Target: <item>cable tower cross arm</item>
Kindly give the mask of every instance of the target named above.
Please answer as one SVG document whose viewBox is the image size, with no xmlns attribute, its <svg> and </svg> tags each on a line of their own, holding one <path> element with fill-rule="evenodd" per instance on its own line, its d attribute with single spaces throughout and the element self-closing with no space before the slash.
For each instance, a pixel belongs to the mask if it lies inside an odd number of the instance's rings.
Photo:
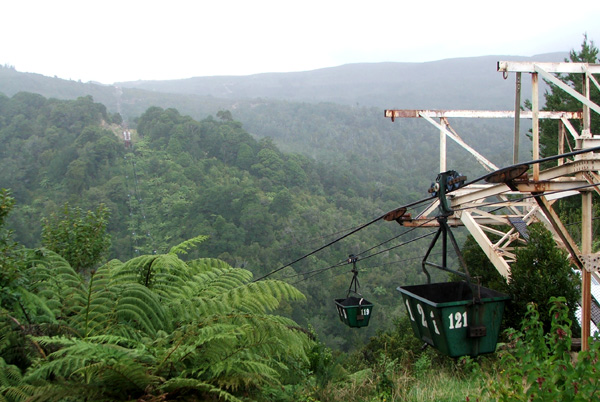
<svg viewBox="0 0 600 402">
<path fill-rule="evenodd" d="M 499 61 L 496 67 L 506 80 L 510 73 L 515 73 L 515 111 L 437 110 L 385 110 L 384 116 L 394 121 L 399 118 L 421 118 L 436 127 L 440 133 L 440 172 L 447 171 L 445 141 L 449 136 L 492 172 L 466 184 L 448 197 L 448 208 L 454 211 L 447 216 L 448 224 L 465 226 L 500 273 L 507 278 L 510 273 L 510 265 L 515 259 L 514 246 L 526 242 L 526 226 L 540 220 L 552 232 L 557 245 L 565 249 L 582 272 L 582 349 L 587 349 L 587 337 L 589 333 L 591 276 L 599 278 L 600 264 L 591 265 L 590 261 L 600 260 L 600 255 L 591 254 L 592 191 L 600 194 L 600 136 L 592 134 L 592 113 L 600 114 L 600 105 L 591 99 L 591 89 L 600 90 L 600 84 L 597 78 L 600 73 L 600 64 L 569 62 L 556 63 Z M 447 121 L 456 118 L 514 118 L 513 165 L 499 170 L 470 146 L 460 143 L 460 138 Z M 573 240 L 551 205 L 555 200 L 579 194 L 582 199 L 582 237 L 581 246 Z M 582 104 L 580 111 L 540 111 L 539 92 L 539 76 Z M 558 121 L 558 155 L 546 158 L 541 158 L 540 119 L 550 119 Z M 531 119 L 532 162 L 518 163 L 520 119 Z M 525 111 L 520 109 L 521 74 L 531 74 L 531 111 Z M 427 208 L 413 220 L 403 219 L 400 224 L 414 227 L 427 219 L 443 201 L 439 200 Z M 574 74 L 582 76 L 582 88 L 578 91 L 562 80 Z M 541 162 L 556 161 L 555 167 L 542 168 Z M 569 140 L 575 143 L 575 151 L 565 152 L 565 146 L 570 146 Z M 582 122 L 580 131 L 571 123 L 573 119 Z M 479 184 L 482 178 L 488 184 Z M 531 166 L 532 173 L 527 172 Z"/>
</svg>

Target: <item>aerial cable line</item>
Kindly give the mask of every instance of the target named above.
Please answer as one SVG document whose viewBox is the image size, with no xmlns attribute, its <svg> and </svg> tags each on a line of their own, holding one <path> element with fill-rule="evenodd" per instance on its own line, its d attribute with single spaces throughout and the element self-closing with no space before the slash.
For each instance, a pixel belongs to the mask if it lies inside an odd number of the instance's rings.
<svg viewBox="0 0 600 402">
<path fill-rule="evenodd" d="M 370 269 L 377 268 L 387 265 L 392 265 L 406 262 L 414 260 L 422 260 L 424 256 L 416 256 L 418 257 L 413 257 L 395 261 L 383 263 L 382 264 L 366 266 L 367 267 L 361 267 L 361 270 L 366 270 Z M 441 252 L 439 253 L 431 253 L 430 256 L 435 256 L 443 254 Z"/>
<path fill-rule="evenodd" d="M 406 242 L 401 243 L 397 245 L 384 250 L 379 251 L 373 254 L 361 258 L 361 260 L 364 260 L 375 256 L 385 252 L 393 250 L 399 247 L 404 246 L 406 245 L 437 233 L 437 230 L 428 233 L 424 235 L 419 236 Z"/>
<path fill-rule="evenodd" d="M 129 179 L 129 176 L 126 171 L 125 178 L 126 178 L 125 183 L 126 190 L 127 194 L 129 214 L 130 221 L 131 227 L 129 230 L 134 227 L 133 219 L 133 209 L 131 201 L 131 191 L 129 187 L 129 181 L 126 179 Z M 132 242 L 132 251 L 131 249 L 132 254 L 139 249 L 137 238 L 133 235 Z M 127 161 L 127 155 L 125 155 L 124 158 Z M 127 167 L 127 162 L 126 164 Z"/>
<path fill-rule="evenodd" d="M 303 275 L 309 275 L 292 283 L 292 285 L 295 285 L 299 283 L 309 279 L 317 275 L 337 267 L 343 266 L 348 264 L 347 260 L 344 260 L 344 261 L 328 267 L 319 269 L 312 271 L 310 271 L 306 273 L 298 274 L 298 276 Z"/>
<path fill-rule="evenodd" d="M 400 244 L 390 248 L 362 258 L 360 259 L 363 260 L 369 258 L 387 251 L 409 244 L 413 242 L 432 235 L 438 232 L 436 230 L 425 235 L 419 236 L 419 237 L 406 242 Z M 345 260 L 344 262 L 325 268 L 312 271 L 310 276 L 304 278 L 297 281 L 293 283 L 293 285 L 309 279 L 321 273 L 326 271 L 343 265 L 347 265 L 349 260 Z M 422 260 L 423 256 L 415 258 L 421 258 Z"/>
<path fill-rule="evenodd" d="M 361 252 L 357 254 L 355 254 L 355 256 L 359 256 L 385 244 L 391 241 L 408 234 L 409 233 L 421 227 L 434 220 L 436 220 L 436 218 L 432 218 L 428 220 L 417 226 L 413 227 L 408 230 L 385 241 L 368 249 Z M 363 257 L 360 259 L 364 259 L 369 257 Z"/>
<path fill-rule="evenodd" d="M 376 268 L 384 265 L 397 264 L 415 260 L 422 260 L 424 256 L 416 256 L 418 257 L 413 257 L 388 263 L 377 265 L 365 267 L 362 267 L 361 270 Z M 291 285 L 295 285 L 303 281 L 311 278 L 319 274 L 321 272 L 317 272 L 309 277 L 296 281 Z M 333 275 L 333 277 L 335 277 L 343 274 L 347 274 L 347 270 L 346 272 L 340 272 Z M 430 256 L 435 255 L 439 255 L 443 253 L 432 253 L 434 254 L 430 254 Z M 334 268 L 334 266 L 330 267 L 329 266 L 326 270 Z"/>
<path fill-rule="evenodd" d="M 398 216 L 398 218 L 404 214 L 408 208 L 427 202 L 436 197 L 431 196 L 403 206 L 388 212 L 360 226 L 348 233 L 300 257 L 295 260 L 272 271 L 252 281 L 257 282 L 298 262 L 330 246 L 371 225 L 387 217 L 394 221 L 393 216 Z M 462 187 L 487 179 L 499 173 L 513 169 L 518 167 L 522 167 L 568 157 L 591 152 L 600 152 L 600 146 L 571 152 L 552 156 L 531 161 L 518 163 L 490 172 L 462 185 Z M 581 186 L 583 187 L 598 186 L 594 184 L 589 186 Z M 474 207 L 463 208 L 465 209 L 476 208 Z M 492 203 L 488 205 L 494 205 L 498 203 Z M 568 190 L 561 190 L 560 192 Z M 570 191 L 575 189 L 570 189 Z"/>
<path fill-rule="evenodd" d="M 295 260 L 272 271 L 254 280 L 253 282 L 256 282 L 266 278 L 267 277 L 312 255 L 326 248 L 363 229 L 385 218 L 398 214 L 403 215 L 407 208 L 429 201 L 431 197 L 428 197 L 388 212 L 364 224 L 359 226 L 355 229 L 344 235 L 312 251 L 300 257 Z"/>
<path fill-rule="evenodd" d="M 153 247 L 153 240 L 148 230 L 147 231 L 148 224 L 147 226 L 146 216 L 143 205 L 143 200 L 141 196 L 141 192 L 139 188 L 139 182 L 137 173 L 136 168 L 136 163 L 133 157 L 135 153 L 131 152 L 132 157 L 130 158 L 132 173 L 133 171 L 134 189 L 134 196 L 137 202 L 139 214 L 141 215 L 141 223 L 137 220 L 135 221 L 140 223 L 133 228 L 135 230 L 139 229 L 138 232 L 145 231 L 152 254 L 155 254 L 156 252 Z M 136 246 L 135 254 L 139 255 L 138 237 L 135 231 L 132 232 L 134 242 Z M 133 213 L 133 208 L 130 208 L 130 213 Z M 131 198 L 129 193 L 129 201 L 131 204 Z M 134 218 L 132 215 L 132 221 Z"/>
<path fill-rule="evenodd" d="M 319 236 L 316 236 L 300 243 L 301 242 L 290 242 L 285 245 L 281 246 L 280 249 L 283 249 L 288 248 L 291 246 L 299 246 L 303 245 L 308 244 L 316 240 L 321 239 L 339 234 L 356 228 L 359 226 L 354 226 L 354 227 L 342 229 L 338 231 L 331 233 Z"/>
<path fill-rule="evenodd" d="M 348 258 L 336 264 L 326 268 L 322 268 L 314 270 L 297 273 L 282 277 L 282 279 L 289 278 L 315 273 L 315 272 L 319 273 L 348 263 Z M 371 250 L 398 238 L 407 234 L 435 219 L 434 218 L 416 227 L 410 229 L 379 244 L 355 255 L 355 256 L 359 256 Z M 388 251 L 410 243 L 424 237 L 431 235 L 429 234 L 412 240 L 405 242 L 382 251 L 366 257 L 362 257 L 361 260 L 369 258 L 382 252 Z"/>
</svg>

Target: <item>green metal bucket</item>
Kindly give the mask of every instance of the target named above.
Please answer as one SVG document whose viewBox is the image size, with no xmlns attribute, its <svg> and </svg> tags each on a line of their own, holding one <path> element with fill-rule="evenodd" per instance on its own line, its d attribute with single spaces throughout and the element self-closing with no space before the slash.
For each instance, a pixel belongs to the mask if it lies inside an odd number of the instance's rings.
<svg viewBox="0 0 600 402">
<path fill-rule="evenodd" d="M 469 286 L 466 282 L 448 282 L 444 283 L 397 287 L 403 297 L 415 336 L 437 349 L 442 353 L 452 357 L 457 357 L 466 355 L 475 356 L 482 354 L 495 352 L 505 303 L 510 297 L 497 291 L 474 285 Z M 473 291 L 479 298 L 479 302 L 473 303 Z"/>
<path fill-rule="evenodd" d="M 340 320 L 349 327 L 358 328 L 367 326 L 373 309 L 373 304 L 366 300 L 366 299 L 354 297 L 349 297 L 345 299 L 335 299 L 335 302 Z"/>
</svg>

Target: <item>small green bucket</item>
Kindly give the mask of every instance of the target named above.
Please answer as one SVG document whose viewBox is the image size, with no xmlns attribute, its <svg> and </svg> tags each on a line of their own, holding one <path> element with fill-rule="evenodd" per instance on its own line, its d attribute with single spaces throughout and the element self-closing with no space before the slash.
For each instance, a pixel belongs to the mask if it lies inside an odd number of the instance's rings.
<svg viewBox="0 0 600 402">
<path fill-rule="evenodd" d="M 368 326 L 370 317 L 373 309 L 373 304 L 363 298 L 362 298 L 352 296 L 345 299 L 335 299 L 335 302 L 340 320 L 345 324 L 353 328 L 358 328 Z"/>
</svg>

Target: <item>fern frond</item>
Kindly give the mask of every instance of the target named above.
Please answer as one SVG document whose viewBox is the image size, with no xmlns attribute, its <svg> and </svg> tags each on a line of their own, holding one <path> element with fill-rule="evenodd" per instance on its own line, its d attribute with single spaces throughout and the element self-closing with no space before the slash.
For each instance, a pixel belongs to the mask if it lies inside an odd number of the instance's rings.
<svg viewBox="0 0 600 402">
<path fill-rule="evenodd" d="M 136 282 L 156 292 L 162 297 L 171 298 L 175 296 L 186 296 L 183 290 L 187 289 L 186 284 L 191 277 L 187 265 L 174 254 L 164 254 L 166 255 L 144 256 L 135 258 L 125 263 L 120 267 L 116 269 L 113 275 L 115 282 L 122 284 Z"/>
<path fill-rule="evenodd" d="M 169 304 L 169 308 L 173 317 L 182 322 L 194 322 L 209 316 L 231 313 L 233 310 L 229 305 L 209 297 L 194 297 L 187 299 L 177 299 Z"/>
<path fill-rule="evenodd" d="M 106 328 L 110 328 L 114 321 L 113 308 L 116 296 L 111 287 L 110 274 L 107 268 L 102 267 L 95 272 L 92 272 L 91 276 L 86 286 L 81 288 L 79 292 L 73 293 L 72 298 L 74 315 L 69 318 L 70 324 L 79 331 L 80 336 L 84 338 L 89 336 L 98 334 L 103 332 Z"/>
<path fill-rule="evenodd" d="M 26 257 L 24 261 L 25 269 L 24 274 L 28 279 L 28 291 L 40 298 L 35 304 L 42 305 L 39 300 L 44 300 L 44 304 L 47 308 L 45 316 L 59 317 L 64 316 L 69 306 L 68 300 L 74 289 L 78 289 L 83 283 L 81 278 L 62 257 L 51 251 L 43 249 L 37 249 L 33 250 L 29 250 L 25 253 Z M 50 310 L 53 314 L 48 314 Z"/>
<path fill-rule="evenodd" d="M 5 394 L 10 397 L 9 401 L 40 402 L 50 401 L 73 402 L 85 400 L 104 401 L 108 399 L 101 399 L 99 391 L 90 386 L 85 387 L 79 384 L 66 384 L 55 381 L 36 384 L 35 386 L 26 384 L 21 385 L 17 387 L 13 387 Z"/>
<path fill-rule="evenodd" d="M 170 338 L 170 347 L 163 349 L 159 358 L 161 362 L 155 370 L 158 375 L 164 366 L 173 367 L 193 367 L 198 370 L 202 371 L 209 367 L 212 362 L 220 360 L 226 354 L 228 349 L 238 341 L 239 337 L 243 336 L 243 330 L 238 326 L 230 324 L 218 324 L 202 327 L 196 325 L 189 325 L 184 327 Z"/>
<path fill-rule="evenodd" d="M 279 375 L 277 371 L 260 360 L 260 356 L 247 356 L 247 359 L 235 359 L 235 361 L 227 360 L 215 363 L 210 369 L 212 376 L 218 378 L 217 382 L 219 386 L 229 389 L 237 390 L 242 386 L 257 385 L 268 383 L 275 384 L 279 383 L 278 379 Z"/>
<path fill-rule="evenodd" d="M 22 380 L 22 375 L 20 369 L 16 366 L 7 364 L 1 356 L 0 358 L 0 390 L 7 387 L 19 385 Z"/>
<path fill-rule="evenodd" d="M 224 268 L 216 267 L 208 271 L 207 271 L 194 275 L 193 279 L 195 295 L 196 294 L 202 293 L 204 297 L 222 294 L 222 293 L 246 284 L 253 277 L 250 271 L 238 268 Z"/>
<path fill-rule="evenodd" d="M 187 254 L 187 251 L 195 245 L 203 242 L 209 238 L 209 236 L 204 235 L 200 235 L 193 238 L 183 242 L 175 246 L 170 249 L 169 254 Z"/>
<path fill-rule="evenodd" d="M 46 300 L 22 287 L 16 289 L 19 295 L 19 304 L 27 318 L 30 324 L 49 323 L 56 323 L 55 313 L 49 306 Z"/>
<path fill-rule="evenodd" d="M 62 378 L 69 383 L 80 384 L 93 384 L 121 392 L 137 391 L 142 392 L 149 384 L 158 381 L 155 377 L 149 373 L 148 368 L 155 363 L 154 357 L 150 355 L 146 349 L 132 348 L 127 348 L 111 343 L 103 343 L 112 339 L 103 337 L 90 338 L 94 341 L 101 341 L 101 343 L 91 342 L 89 338 L 85 340 L 69 339 L 62 337 L 39 337 L 38 341 L 45 346 L 54 345 L 63 346 L 58 350 L 50 354 L 47 359 L 41 362 L 40 366 L 29 371 L 24 379 L 28 382 L 44 381 L 53 378 Z"/>
<path fill-rule="evenodd" d="M 4 401 L 12 402 L 23 401 L 29 401 L 31 397 L 35 394 L 38 389 L 32 385 L 24 384 L 19 384 L 21 385 L 5 387 L 0 390 L 0 397 L 5 397 Z"/>
<path fill-rule="evenodd" d="M 147 334 L 153 336 L 160 330 L 169 330 L 172 328 L 171 323 L 164 305 L 156 294 L 149 289 L 137 283 L 133 283 L 126 286 L 122 286 L 116 287 L 117 298 L 115 308 L 115 313 L 117 318 L 120 323 L 127 323 L 134 328 L 143 330 Z"/>
<path fill-rule="evenodd" d="M 214 258 L 201 258 L 190 261 L 188 261 L 187 264 L 190 269 L 192 274 L 197 274 L 215 269 L 227 269 L 232 267 L 228 263 L 222 260 Z"/>
<path fill-rule="evenodd" d="M 115 283 L 131 283 L 136 282 L 143 285 L 150 279 L 151 271 L 150 269 L 154 260 L 155 260 L 160 256 L 156 255 L 144 255 L 131 259 L 119 266 L 116 266 L 112 271 L 112 277 Z"/>
<path fill-rule="evenodd" d="M 188 389 L 192 389 L 216 395 L 221 400 L 232 402 L 243 402 L 231 394 L 209 383 L 204 382 L 200 380 L 188 378 L 175 378 L 165 382 L 159 389 L 165 392 L 171 392 Z"/>
<path fill-rule="evenodd" d="M 233 288 L 219 296 L 220 299 L 226 302 L 230 305 L 238 308 L 242 311 L 258 313 L 263 313 L 276 309 L 279 305 L 281 300 L 292 300 L 296 301 L 305 300 L 305 296 L 299 291 L 291 285 L 281 281 L 267 280 L 266 281 L 254 282 L 239 287 Z"/>
</svg>

